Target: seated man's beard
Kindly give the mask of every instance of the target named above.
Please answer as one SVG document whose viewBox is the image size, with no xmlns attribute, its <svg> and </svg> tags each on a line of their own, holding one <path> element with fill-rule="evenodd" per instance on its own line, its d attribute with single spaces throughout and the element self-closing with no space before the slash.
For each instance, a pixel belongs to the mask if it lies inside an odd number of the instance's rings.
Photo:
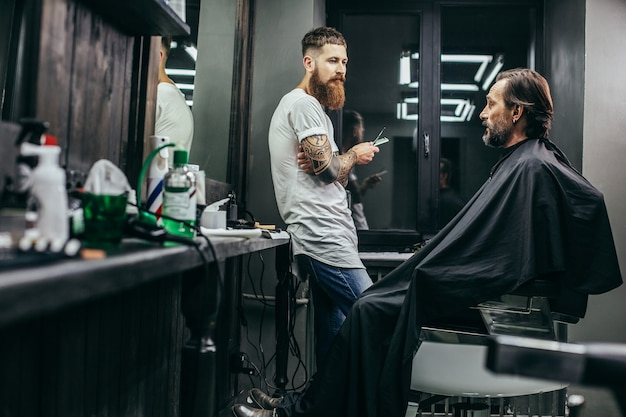
<svg viewBox="0 0 626 417">
<path fill-rule="evenodd" d="M 489 127 L 489 133 L 486 132 L 483 136 L 483 141 L 487 146 L 497 148 L 502 147 L 506 142 L 511 132 L 512 128 L 506 125 L 504 121 L 500 121 L 500 123 L 496 122 L 493 126 Z M 486 123 L 482 123 L 487 127 Z"/>
<path fill-rule="evenodd" d="M 321 105 L 331 110 L 335 110 L 343 107 L 345 100 L 345 94 L 344 85 L 345 77 L 341 76 L 338 76 L 330 80 L 326 83 L 323 83 L 319 77 L 319 72 L 315 69 L 309 82 L 309 87 L 311 94 L 319 101 Z"/>
</svg>

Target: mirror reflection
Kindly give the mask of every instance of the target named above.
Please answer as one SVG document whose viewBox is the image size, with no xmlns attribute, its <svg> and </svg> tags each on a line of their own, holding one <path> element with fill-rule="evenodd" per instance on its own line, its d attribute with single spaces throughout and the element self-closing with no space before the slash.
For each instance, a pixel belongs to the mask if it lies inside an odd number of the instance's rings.
<svg viewBox="0 0 626 417">
<path fill-rule="evenodd" d="M 377 15 L 356 14 L 344 16 L 342 31 L 348 42 L 349 65 L 347 73 L 345 110 L 355 111 L 363 115 L 363 140 L 372 141 L 385 126 L 384 134 L 390 141 L 380 146 L 380 151 L 371 164 L 355 167 L 355 175 L 363 180 L 377 174 L 380 178 L 379 184 L 368 191 L 362 198 L 362 208 L 370 229 L 416 229 L 416 215 L 417 209 L 415 191 L 417 185 L 416 154 L 413 142 L 416 120 L 397 118 L 397 102 L 400 97 L 413 98 L 412 111 L 416 114 L 417 101 L 416 90 L 399 83 L 399 58 L 407 45 L 418 46 L 420 37 L 420 17 L 416 14 L 397 14 Z"/>
<path fill-rule="evenodd" d="M 485 103 L 485 96 L 497 74 L 502 70 L 523 66 L 534 67 L 534 46 L 533 9 L 526 6 L 446 6 L 441 8 L 441 18 L 434 30 L 440 33 L 440 54 L 435 62 L 428 56 L 420 56 L 420 41 L 434 42 L 431 33 L 426 39 L 420 14 L 350 14 L 343 16 L 342 30 L 348 42 L 349 62 L 346 85 L 346 109 L 363 115 L 363 140 L 372 140 L 383 126 L 390 142 L 383 145 L 372 164 L 354 168 L 356 178 L 366 178 L 385 171 L 377 185 L 361 196 L 362 211 L 370 229 L 403 229 L 438 230 L 446 224 L 484 181 L 499 155 L 497 150 L 486 148 L 481 139 L 484 131 L 479 115 Z M 422 114 L 426 103 L 440 103 L 438 118 L 440 135 L 423 136 L 418 129 L 424 118 Z M 420 90 L 420 83 L 434 83 L 419 72 L 422 65 L 436 65 L 437 87 Z M 418 164 L 430 164 L 433 174 L 430 179 L 418 178 Z M 429 159 L 417 154 L 418 140 L 425 142 L 431 153 Z M 418 187 L 427 197 L 418 201 Z M 426 91 L 435 91 L 439 98 L 429 97 Z"/>
</svg>

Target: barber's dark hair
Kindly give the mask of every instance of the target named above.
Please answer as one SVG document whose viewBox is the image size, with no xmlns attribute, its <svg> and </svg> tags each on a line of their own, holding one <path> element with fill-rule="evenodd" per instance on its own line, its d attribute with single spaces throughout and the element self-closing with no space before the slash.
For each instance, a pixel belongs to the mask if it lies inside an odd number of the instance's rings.
<svg viewBox="0 0 626 417">
<path fill-rule="evenodd" d="M 342 45 L 346 47 L 348 46 L 342 34 L 334 28 L 330 27 L 319 27 L 312 30 L 305 35 L 302 40 L 302 53 L 304 57 L 310 49 L 317 50 L 321 49 L 326 44 Z"/>
<path fill-rule="evenodd" d="M 450 185 L 453 172 L 453 168 L 452 163 L 449 159 L 442 157 L 441 156 L 439 163 L 440 174 L 446 174 L 446 185 Z"/>
<path fill-rule="evenodd" d="M 165 57 L 168 57 L 170 53 L 171 49 L 172 37 L 170 36 L 162 36 L 161 39 L 161 47 L 164 51 Z"/>
<path fill-rule="evenodd" d="M 503 89 L 503 98 L 509 109 L 515 105 L 523 106 L 527 121 L 527 127 L 526 134 L 531 138 L 548 138 L 553 116 L 553 104 L 548 83 L 544 77 L 535 71 L 527 68 L 517 68 L 502 72 L 497 76 L 496 81 L 503 80 L 508 80 Z"/>
<path fill-rule="evenodd" d="M 363 123 L 363 119 L 361 115 L 357 112 L 353 110 L 347 109 L 343 110 L 342 123 L 342 146 L 344 149 L 348 149 L 357 144 L 353 136 L 353 132 L 354 128 L 359 126 Z"/>
</svg>

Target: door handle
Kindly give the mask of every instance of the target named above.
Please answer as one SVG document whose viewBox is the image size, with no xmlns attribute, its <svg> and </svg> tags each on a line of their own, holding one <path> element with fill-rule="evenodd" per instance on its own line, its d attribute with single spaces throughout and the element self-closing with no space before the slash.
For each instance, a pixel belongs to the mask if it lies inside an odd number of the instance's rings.
<svg viewBox="0 0 626 417">
<path fill-rule="evenodd" d="M 428 132 L 424 132 L 423 135 L 424 152 L 424 156 L 425 158 L 429 158 L 430 152 L 430 138 Z"/>
</svg>

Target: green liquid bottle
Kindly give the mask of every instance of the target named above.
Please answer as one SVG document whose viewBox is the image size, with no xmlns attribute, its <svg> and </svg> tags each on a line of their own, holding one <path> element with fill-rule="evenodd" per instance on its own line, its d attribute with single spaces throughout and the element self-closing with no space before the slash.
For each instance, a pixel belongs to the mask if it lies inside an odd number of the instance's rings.
<svg viewBox="0 0 626 417">
<path fill-rule="evenodd" d="M 163 208 L 163 214 L 177 220 L 171 220 L 167 218 L 163 218 L 163 224 L 165 229 L 168 233 L 184 237 L 193 238 L 195 235 L 196 213 L 195 175 L 187 168 L 188 158 L 187 150 L 175 150 L 173 158 L 173 169 L 168 172 L 164 177 Z"/>
</svg>

